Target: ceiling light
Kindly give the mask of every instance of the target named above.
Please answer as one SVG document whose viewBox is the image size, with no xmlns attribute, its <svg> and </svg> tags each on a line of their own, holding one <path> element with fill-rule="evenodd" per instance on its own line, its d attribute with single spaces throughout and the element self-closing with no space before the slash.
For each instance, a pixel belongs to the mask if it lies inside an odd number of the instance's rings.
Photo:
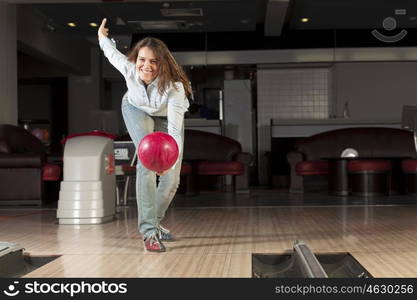
<svg viewBox="0 0 417 300">
<path fill-rule="evenodd" d="M 77 26 L 76 23 L 72 22 L 70 22 L 66 24 L 70 27 L 76 27 Z"/>
<path fill-rule="evenodd" d="M 88 24 L 92 27 L 98 27 L 98 24 L 94 22 L 92 22 Z"/>
<path fill-rule="evenodd" d="M 308 22 L 309 22 L 309 18 L 301 18 L 301 22 L 305 23 Z"/>
</svg>

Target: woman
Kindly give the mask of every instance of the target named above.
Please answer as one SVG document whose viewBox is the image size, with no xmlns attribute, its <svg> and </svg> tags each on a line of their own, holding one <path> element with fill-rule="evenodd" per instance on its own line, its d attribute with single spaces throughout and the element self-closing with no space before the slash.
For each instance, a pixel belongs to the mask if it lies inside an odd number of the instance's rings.
<svg viewBox="0 0 417 300">
<path fill-rule="evenodd" d="M 144 136 L 155 131 L 162 131 L 167 132 L 176 140 L 180 152 L 178 160 L 172 168 L 158 175 L 160 176 L 158 187 L 156 187 L 156 173 L 144 168 L 138 160 L 137 167 L 136 194 L 137 198 L 139 231 L 143 236 L 146 250 L 154 252 L 162 252 L 166 250 L 162 242 L 173 240 L 173 235 L 160 224 L 170 203 L 176 192 L 179 182 L 183 148 L 184 126 L 184 114 L 190 105 L 187 98 L 191 93 L 191 88 L 187 77 L 182 69 L 175 60 L 165 44 L 158 39 L 147 37 L 137 43 L 127 57 L 118 51 L 115 46 L 108 38 L 108 28 L 105 27 L 107 19 L 103 19 L 98 31 L 99 44 L 105 55 L 113 66 L 124 76 L 128 90 L 122 98 L 122 112 L 125 123 L 132 141 L 137 145 Z"/>
</svg>

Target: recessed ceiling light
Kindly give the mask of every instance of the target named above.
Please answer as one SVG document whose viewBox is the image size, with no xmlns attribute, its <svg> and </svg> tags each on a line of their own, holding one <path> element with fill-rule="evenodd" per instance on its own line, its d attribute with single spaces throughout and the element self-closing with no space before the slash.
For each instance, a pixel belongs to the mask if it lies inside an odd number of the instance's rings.
<svg viewBox="0 0 417 300">
<path fill-rule="evenodd" d="M 305 18 L 301 18 L 301 22 L 302 22 L 304 23 L 309 22 L 309 18 L 307 18 L 303 17 Z"/>
<path fill-rule="evenodd" d="M 88 24 L 92 27 L 98 27 L 98 24 L 94 22 L 92 22 Z"/>
<path fill-rule="evenodd" d="M 66 24 L 70 27 L 76 27 L 77 26 L 74 22 L 70 22 Z"/>
</svg>

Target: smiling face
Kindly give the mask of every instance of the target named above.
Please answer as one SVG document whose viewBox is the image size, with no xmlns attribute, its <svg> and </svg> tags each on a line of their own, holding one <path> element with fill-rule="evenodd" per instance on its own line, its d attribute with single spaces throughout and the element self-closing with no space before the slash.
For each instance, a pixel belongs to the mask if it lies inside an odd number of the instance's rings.
<svg viewBox="0 0 417 300">
<path fill-rule="evenodd" d="M 147 84 L 149 84 L 158 76 L 159 66 L 158 64 L 159 62 L 153 51 L 148 47 L 141 47 L 138 53 L 136 64 L 136 67 L 138 71 L 140 79 Z"/>
</svg>

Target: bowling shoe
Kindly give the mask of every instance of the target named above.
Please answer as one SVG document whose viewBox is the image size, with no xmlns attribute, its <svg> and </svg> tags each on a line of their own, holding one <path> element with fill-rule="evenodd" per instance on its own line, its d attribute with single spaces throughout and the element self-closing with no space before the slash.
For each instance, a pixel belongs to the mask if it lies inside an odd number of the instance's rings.
<svg viewBox="0 0 417 300">
<path fill-rule="evenodd" d="M 159 225 L 158 228 L 158 236 L 161 241 L 174 241 L 175 239 L 174 235 L 166 228 L 165 228 L 161 225 Z"/>
<path fill-rule="evenodd" d="M 146 250 L 150 252 L 165 252 L 166 250 L 165 246 L 163 244 L 160 239 L 159 240 L 158 234 L 153 234 L 147 237 L 146 237 L 144 241 L 145 249 Z"/>
</svg>

